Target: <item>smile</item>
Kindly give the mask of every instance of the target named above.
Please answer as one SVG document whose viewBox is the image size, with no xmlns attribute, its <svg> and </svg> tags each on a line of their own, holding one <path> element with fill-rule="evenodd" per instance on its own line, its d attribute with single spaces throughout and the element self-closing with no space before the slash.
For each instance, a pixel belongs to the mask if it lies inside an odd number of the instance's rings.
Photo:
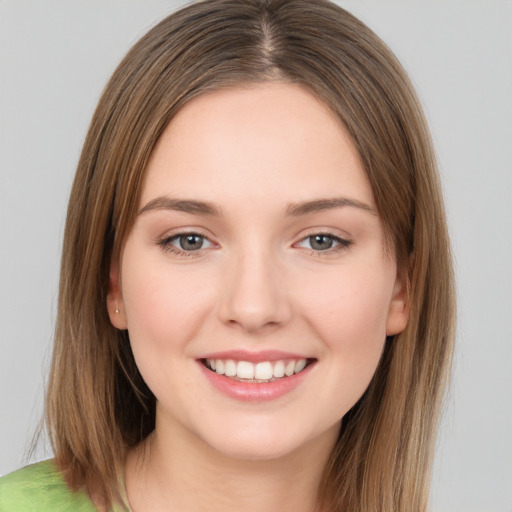
<svg viewBox="0 0 512 512">
<path fill-rule="evenodd" d="M 307 358 L 300 354 L 295 354 L 273 350 L 253 352 L 242 350 L 231 350 L 227 351 L 207 354 L 196 360 L 207 382 L 217 391 L 231 399 L 244 402 L 265 402 L 280 398 L 293 393 L 313 372 L 319 361 L 315 358 Z"/>
<path fill-rule="evenodd" d="M 255 363 L 243 360 L 237 361 L 230 359 L 207 359 L 203 360 L 203 364 L 209 369 L 219 375 L 223 375 L 235 381 L 260 383 L 273 382 L 277 380 L 292 376 L 304 370 L 308 364 L 308 359 L 286 359 L 274 361 L 262 361 Z"/>
</svg>

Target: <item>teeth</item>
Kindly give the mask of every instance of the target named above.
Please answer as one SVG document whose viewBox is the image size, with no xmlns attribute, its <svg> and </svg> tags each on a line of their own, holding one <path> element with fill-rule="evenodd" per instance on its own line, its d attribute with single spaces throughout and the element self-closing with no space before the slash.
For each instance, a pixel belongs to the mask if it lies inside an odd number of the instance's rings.
<svg viewBox="0 0 512 512">
<path fill-rule="evenodd" d="M 290 376 L 294 374 L 295 366 L 295 362 L 293 361 L 289 361 L 291 362 L 288 362 L 285 368 L 285 372 L 286 376 Z"/>
<path fill-rule="evenodd" d="M 225 362 L 224 369 L 224 373 L 225 375 L 230 377 L 238 375 L 237 374 L 237 367 L 236 363 L 232 360 L 228 360 Z"/>
<path fill-rule="evenodd" d="M 255 364 L 245 361 L 240 361 L 216 359 L 208 359 L 206 362 L 207 366 L 218 374 L 240 379 L 262 381 L 267 381 L 291 376 L 301 371 L 307 366 L 307 359 L 291 360 L 281 360 L 272 362 L 268 361 L 260 362 Z"/>
<path fill-rule="evenodd" d="M 222 375 L 223 373 L 224 375 L 224 362 L 221 360 L 216 360 L 215 367 L 216 374 L 217 373 Z"/>
<path fill-rule="evenodd" d="M 261 362 L 257 364 L 256 364 L 255 368 L 254 375 L 257 380 L 268 380 L 272 378 L 273 376 L 273 368 L 271 363 L 269 362 Z"/>
<path fill-rule="evenodd" d="M 305 368 L 306 364 L 306 360 L 302 359 L 302 360 L 297 361 L 294 372 L 297 373 L 301 371 Z"/>
<path fill-rule="evenodd" d="M 237 365 L 237 377 L 241 378 L 242 379 L 254 379 L 255 368 L 253 364 L 249 362 L 243 361 L 239 361 Z"/>
<path fill-rule="evenodd" d="M 285 366 L 283 361 L 279 361 L 275 363 L 273 372 L 273 376 L 276 378 L 280 378 L 284 376 L 285 372 Z"/>
</svg>

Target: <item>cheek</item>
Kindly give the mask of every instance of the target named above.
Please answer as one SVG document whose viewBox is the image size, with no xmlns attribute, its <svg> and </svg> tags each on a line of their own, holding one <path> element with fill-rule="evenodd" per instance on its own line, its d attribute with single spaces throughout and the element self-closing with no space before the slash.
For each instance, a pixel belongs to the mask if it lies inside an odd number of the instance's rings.
<svg viewBox="0 0 512 512">
<path fill-rule="evenodd" d="M 127 317 L 127 325 L 134 353 L 140 348 L 155 347 L 154 356 L 179 349 L 183 350 L 194 335 L 208 309 L 206 304 L 212 301 L 208 295 L 209 289 L 204 286 L 204 274 L 189 272 L 171 271 L 165 261 L 155 261 L 148 258 L 147 262 L 143 261 L 144 255 L 132 252 L 123 263 L 123 299 Z"/>
<path fill-rule="evenodd" d="M 345 275 L 336 275 L 326 279 L 323 287 L 317 280 L 314 284 L 317 293 L 303 293 L 303 310 L 309 313 L 309 320 L 323 333 L 325 341 L 334 345 L 340 344 L 361 345 L 374 340 L 378 343 L 385 338 L 387 317 L 392 291 L 392 282 L 384 275 L 377 272 L 354 272 L 346 272 Z M 322 292 L 318 291 L 321 285 Z"/>
<path fill-rule="evenodd" d="M 368 267 L 359 269 L 353 268 L 349 271 L 335 273 L 323 282 L 322 293 L 318 293 L 319 281 L 314 282 L 316 293 L 302 293 L 302 308 L 308 323 L 322 343 L 324 357 L 329 363 L 329 373 L 333 382 L 338 382 L 339 387 L 346 392 L 347 407 L 351 407 L 362 394 L 370 382 L 380 359 L 386 338 L 386 323 L 394 282 L 394 269 L 386 273 L 380 266 L 376 268 Z"/>
<path fill-rule="evenodd" d="M 192 273 L 169 271 L 169 266 L 153 260 L 143 261 L 144 254 L 131 253 L 124 262 L 123 300 L 126 312 L 129 337 L 135 361 L 145 381 L 158 400 L 177 406 L 197 384 L 191 377 L 190 367 L 191 361 L 189 356 L 194 347 L 193 341 L 197 336 L 197 332 L 208 309 L 207 302 L 212 300 L 206 294 L 203 275 L 201 279 Z M 176 391 L 172 393 L 167 393 L 171 389 Z"/>
</svg>

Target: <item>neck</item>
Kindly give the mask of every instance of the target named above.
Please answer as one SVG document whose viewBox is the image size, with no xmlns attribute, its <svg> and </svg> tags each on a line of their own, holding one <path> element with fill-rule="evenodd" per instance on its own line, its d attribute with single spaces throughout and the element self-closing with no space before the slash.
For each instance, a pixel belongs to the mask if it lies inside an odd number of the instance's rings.
<svg viewBox="0 0 512 512">
<path fill-rule="evenodd" d="M 133 512 L 172 511 L 202 512 L 207 509 L 211 512 L 227 512 L 244 510 L 244 512 L 269 512 L 287 510 L 298 512 L 312 512 L 316 510 L 317 495 L 324 468 L 337 437 L 340 426 L 334 426 L 328 436 L 310 441 L 293 452 L 277 458 L 258 460 L 232 458 L 213 449 L 187 430 L 177 432 L 159 426 L 157 421 L 157 427 L 152 435 L 129 453 L 126 465 L 126 484 L 128 497 Z"/>
</svg>

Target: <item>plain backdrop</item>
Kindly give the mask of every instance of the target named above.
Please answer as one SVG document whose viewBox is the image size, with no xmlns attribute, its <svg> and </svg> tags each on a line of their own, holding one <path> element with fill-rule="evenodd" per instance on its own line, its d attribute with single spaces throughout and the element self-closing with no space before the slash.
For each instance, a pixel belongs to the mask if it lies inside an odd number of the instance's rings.
<svg viewBox="0 0 512 512">
<path fill-rule="evenodd" d="M 512 59 L 512 2 L 505 0 L 352 0 L 339 2 L 371 26 L 394 50 L 412 77 L 424 105 L 436 145 L 454 249 L 458 285 L 459 319 L 454 375 L 446 405 L 435 466 L 432 505 L 433 512 L 512 512 Z M 155 0 L 0 0 L 0 475 L 28 462 L 24 455 L 40 418 L 54 325 L 61 241 L 68 193 L 88 123 L 105 82 L 124 53 L 150 26 L 184 2 Z M 42 443 L 31 461 L 52 455 Z"/>
</svg>

